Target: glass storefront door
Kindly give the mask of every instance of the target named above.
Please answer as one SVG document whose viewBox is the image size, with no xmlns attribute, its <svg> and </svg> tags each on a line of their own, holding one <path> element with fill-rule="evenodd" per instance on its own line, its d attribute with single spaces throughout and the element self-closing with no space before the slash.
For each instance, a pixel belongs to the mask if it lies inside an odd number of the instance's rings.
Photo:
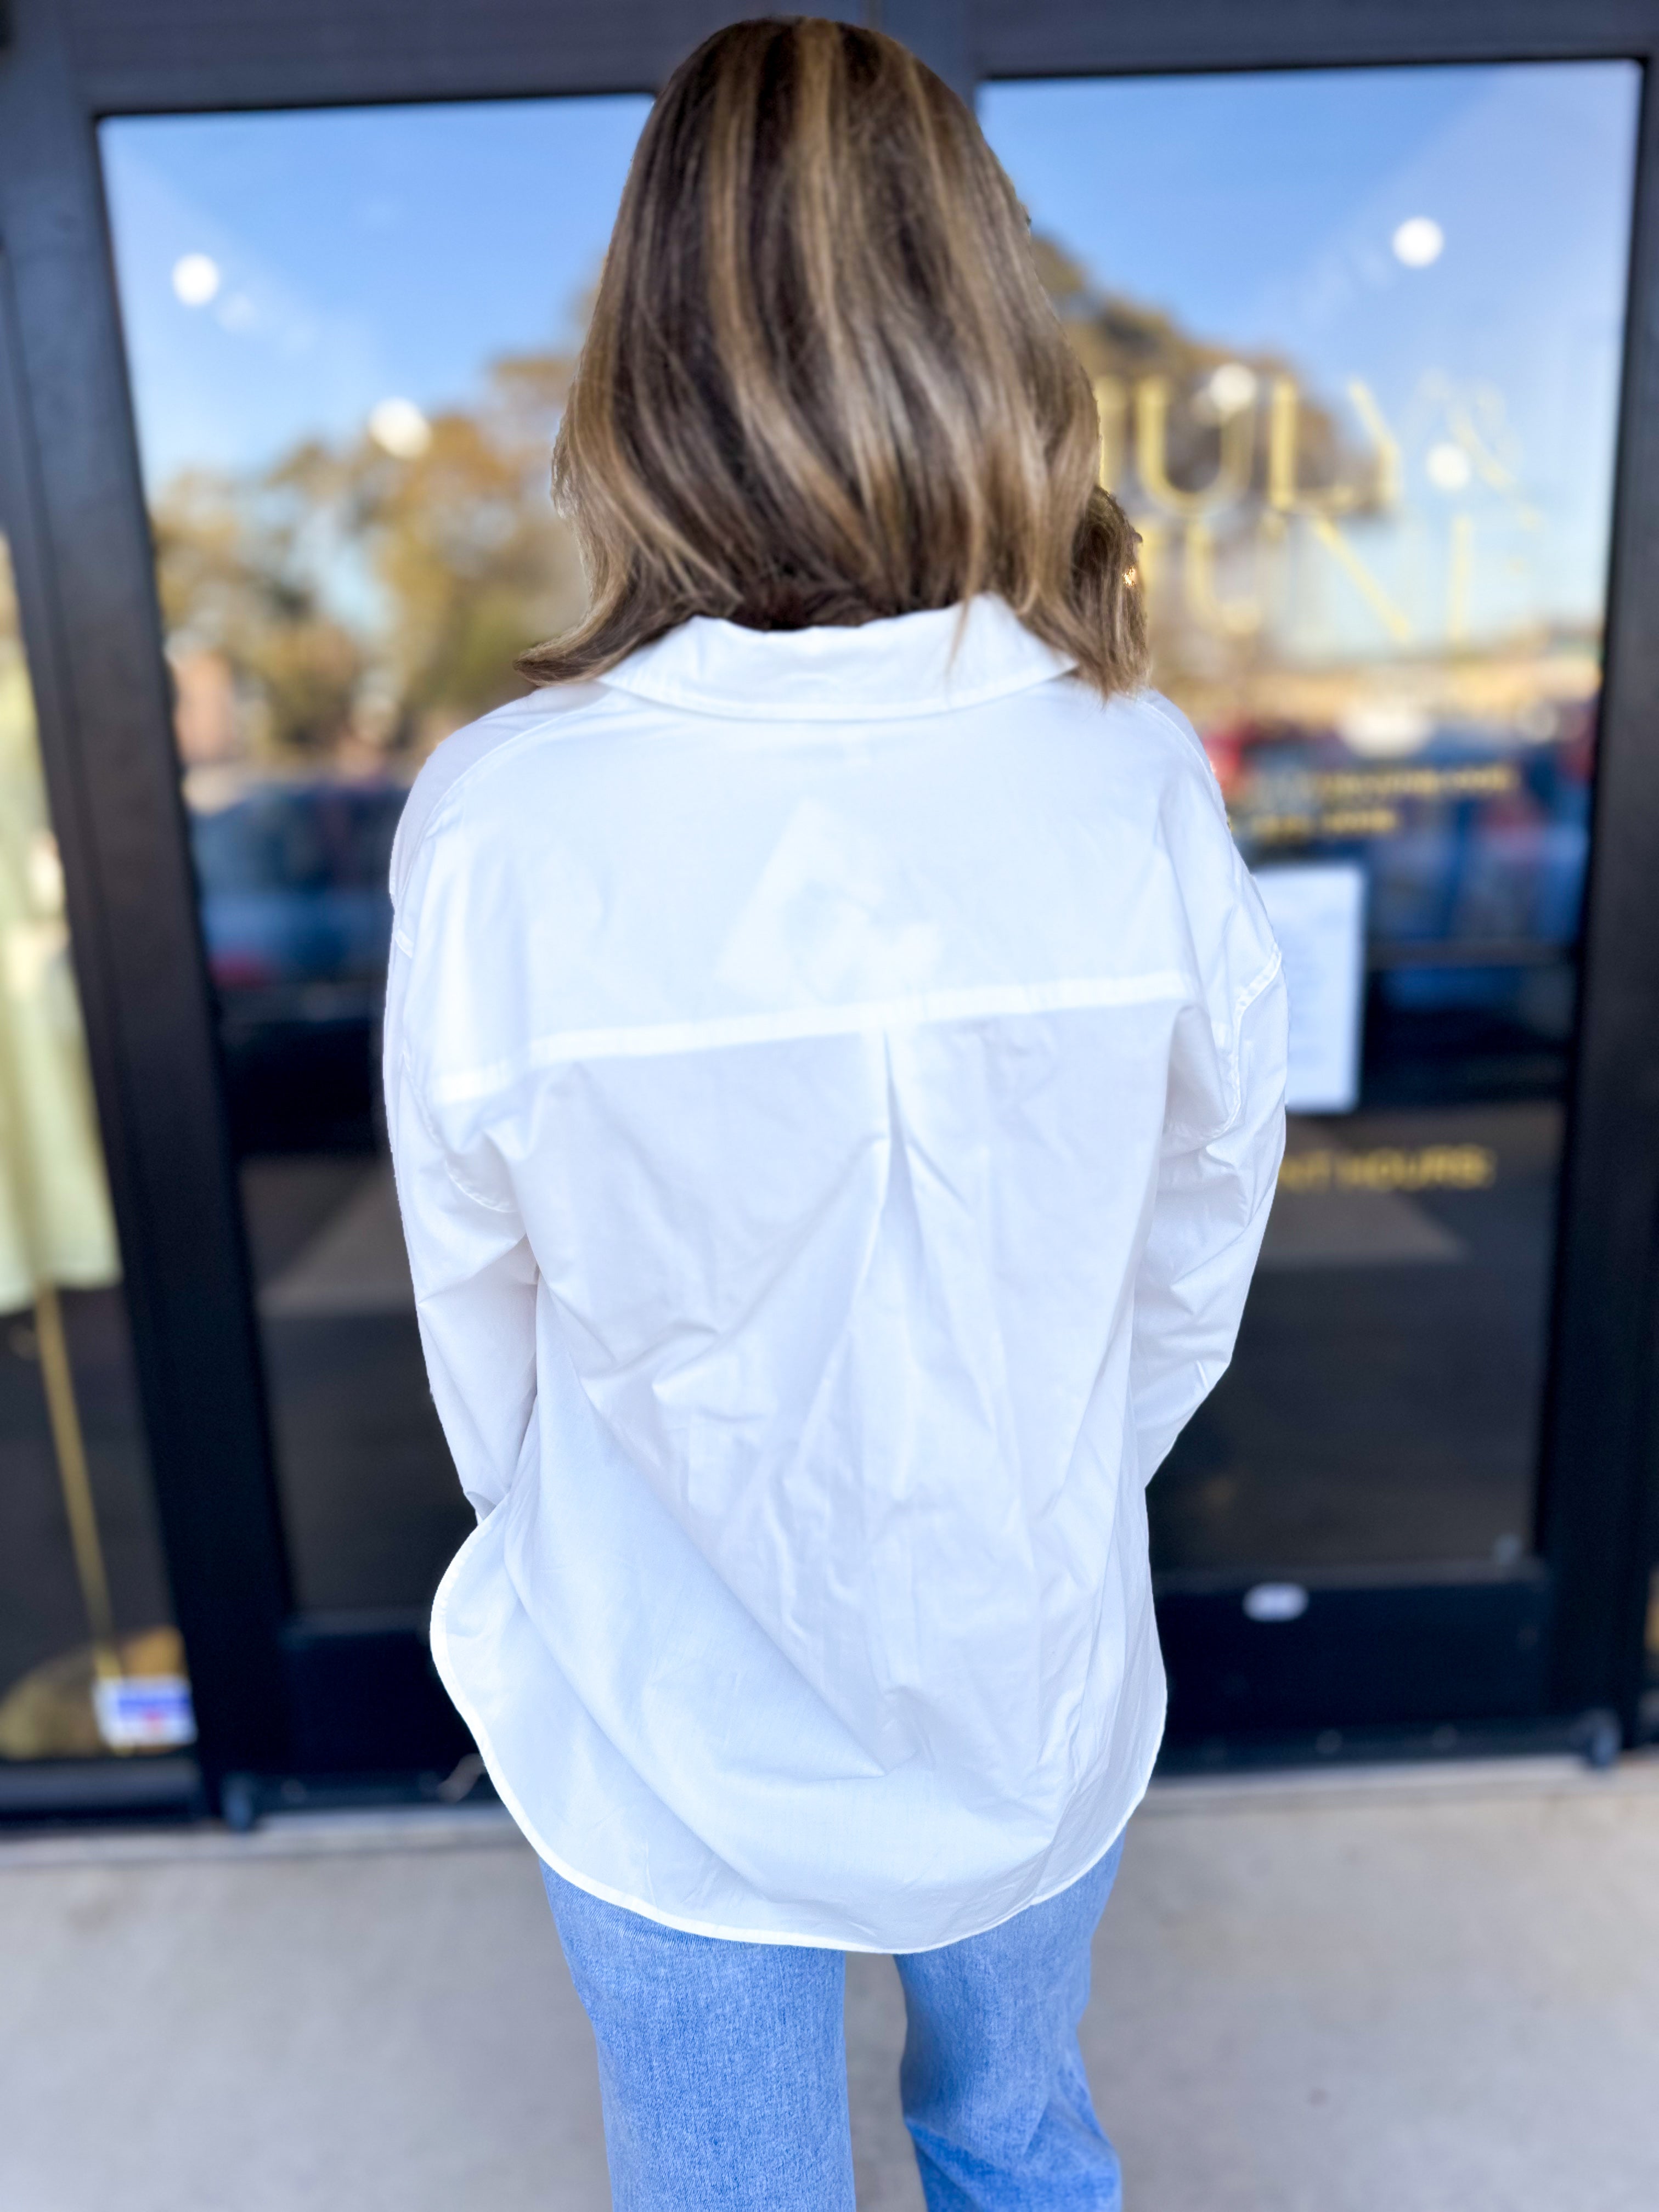
<svg viewBox="0 0 1659 2212">
<path fill-rule="evenodd" d="M 1103 472 L 1139 527 L 1155 632 L 1155 678 L 1200 731 L 1285 951 L 1292 1023 L 1288 1157 L 1234 1364 L 1150 1492 L 1154 1552 L 1178 1644 L 1182 1596 L 1241 1590 L 1247 1618 L 1297 1620 L 1323 1583 L 1407 1580 L 1536 1593 L 1536 1604 L 1492 1614 L 1511 1650 L 1482 1695 L 1498 1711 L 1534 1701 L 1547 1612 L 1534 1551 L 1559 1187 L 1591 810 L 1640 71 L 1613 62 L 994 84 L 981 93 L 982 121 L 1027 205 L 1050 295 L 1095 384 Z M 1174 1656 L 1177 1709 L 1198 1728 L 1267 1723 L 1283 1701 L 1241 1657 Z"/>
<path fill-rule="evenodd" d="M 1028 207 L 1051 295 L 1095 385 L 1103 471 L 1141 530 L 1160 684 L 1197 725 L 1286 951 L 1295 1026 L 1290 1155 L 1235 1364 L 1151 1492 L 1176 1733 L 1197 1735 L 1543 1711 L 1552 1584 L 1538 1518 L 1567 1103 L 1577 1045 L 1639 71 L 1603 61 L 991 83 L 980 112 Z M 99 125 L 100 154 L 173 697 L 173 729 L 247 1236 L 296 1623 L 285 1645 L 300 1768 L 415 1767 L 440 1753 L 391 1743 L 430 1592 L 468 1522 L 426 1389 L 378 1112 L 377 1027 L 388 929 L 386 860 L 408 785 L 435 742 L 514 690 L 514 652 L 569 618 L 581 590 L 573 548 L 547 502 L 547 452 L 646 98 L 588 97 L 114 118 Z M 350 1703 L 309 1658 L 334 1634 L 360 1638 Z"/>
<path fill-rule="evenodd" d="M 176 737 L 253 1267 L 293 1588 L 304 1613 L 418 1620 L 471 1522 L 428 1397 L 380 1115 L 379 1024 L 391 921 L 386 879 L 392 837 L 409 785 L 428 752 L 450 731 L 522 690 L 513 655 L 580 611 L 575 552 L 548 501 L 550 443 L 647 99 L 617 98 L 118 120 L 102 126 L 101 151 L 176 711 Z"/>
</svg>

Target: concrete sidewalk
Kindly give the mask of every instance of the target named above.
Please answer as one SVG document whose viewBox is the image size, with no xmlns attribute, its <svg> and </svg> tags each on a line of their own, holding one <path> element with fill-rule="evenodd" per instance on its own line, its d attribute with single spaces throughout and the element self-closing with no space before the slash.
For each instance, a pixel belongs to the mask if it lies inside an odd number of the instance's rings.
<svg viewBox="0 0 1659 2212">
<path fill-rule="evenodd" d="M 1604 1777 L 1557 1761 L 1161 1787 L 1138 1817 L 1098 1944 L 1085 2047 L 1102 2114 L 1124 2155 L 1130 2212 L 1648 2212 L 1659 2209 L 1659 1761 L 1642 1759 Z M 214 1832 L 17 1840 L 0 1845 L 0 2199 L 5 2212 L 603 2212 L 608 2203 L 592 2047 L 553 1936 L 532 1856 L 496 1814 L 463 1811 L 276 1822 L 247 1839 Z M 849 2064 L 863 2212 L 919 2212 L 921 2200 L 896 2102 L 902 2010 L 887 1960 L 849 1961 Z"/>
</svg>

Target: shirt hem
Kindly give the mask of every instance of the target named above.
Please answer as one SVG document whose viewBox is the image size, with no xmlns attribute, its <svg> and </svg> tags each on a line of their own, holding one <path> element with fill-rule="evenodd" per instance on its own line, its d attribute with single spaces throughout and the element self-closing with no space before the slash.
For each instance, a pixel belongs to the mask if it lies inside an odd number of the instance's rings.
<svg viewBox="0 0 1659 2212">
<path fill-rule="evenodd" d="M 489 1732 L 460 1684 L 447 1642 L 447 1611 L 453 1583 L 483 1529 L 483 1523 L 466 1538 L 447 1568 L 435 1594 L 430 1628 L 432 1656 L 442 1685 L 470 1731 L 490 1781 L 514 1821 L 538 1857 L 565 1881 L 604 1902 L 679 1931 L 714 1940 L 865 1953 L 880 1956 L 917 1955 L 985 1935 L 1024 1911 L 1054 1899 L 1086 1876 L 1114 1848 L 1146 1793 L 1162 1742 L 1167 1715 L 1167 1702 L 1128 1805 L 1103 1844 L 1075 1872 L 987 1922 L 927 1944 L 883 1945 L 838 1936 L 735 1926 L 674 1913 L 602 1882 L 580 1870 L 551 1849 L 506 1778 Z"/>
</svg>

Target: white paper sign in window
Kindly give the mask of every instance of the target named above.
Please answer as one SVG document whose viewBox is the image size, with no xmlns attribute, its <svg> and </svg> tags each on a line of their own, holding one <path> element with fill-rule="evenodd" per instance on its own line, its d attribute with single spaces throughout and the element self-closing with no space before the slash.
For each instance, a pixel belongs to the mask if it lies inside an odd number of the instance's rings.
<svg viewBox="0 0 1659 2212">
<path fill-rule="evenodd" d="M 1353 861 L 1259 869 L 1254 877 L 1282 952 L 1289 1010 L 1288 1108 L 1293 1112 L 1339 1113 L 1352 1111 L 1358 1102 L 1364 985 L 1365 877 L 1364 868 Z"/>
</svg>

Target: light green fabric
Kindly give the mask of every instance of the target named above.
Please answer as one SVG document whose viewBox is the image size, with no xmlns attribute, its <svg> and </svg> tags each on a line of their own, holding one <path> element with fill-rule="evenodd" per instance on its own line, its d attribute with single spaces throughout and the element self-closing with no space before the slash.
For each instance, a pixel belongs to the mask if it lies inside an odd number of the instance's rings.
<svg viewBox="0 0 1659 2212">
<path fill-rule="evenodd" d="M 0 630 L 0 1313 L 30 1305 L 38 1281 L 83 1288 L 110 1284 L 119 1279 L 119 1262 L 69 946 L 61 870 L 48 816 L 30 687 L 19 642 Z"/>
</svg>

